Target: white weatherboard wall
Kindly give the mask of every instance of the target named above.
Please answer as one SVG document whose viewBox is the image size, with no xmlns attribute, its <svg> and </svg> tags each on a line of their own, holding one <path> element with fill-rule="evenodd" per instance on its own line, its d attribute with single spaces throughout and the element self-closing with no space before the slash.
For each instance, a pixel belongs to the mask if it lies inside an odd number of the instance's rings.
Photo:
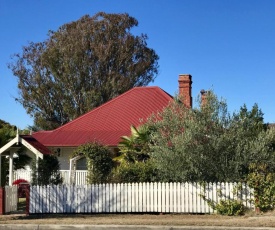
<svg viewBox="0 0 275 230">
<path fill-rule="evenodd" d="M 69 170 L 69 160 L 73 151 L 76 149 L 74 148 L 58 147 L 54 147 L 51 149 L 53 153 L 54 152 L 57 150 L 55 149 L 60 149 L 59 155 L 56 153 L 55 152 L 56 155 L 58 158 L 60 165 L 60 169 L 63 170 Z"/>
<path fill-rule="evenodd" d="M 215 211 L 208 206 L 207 202 L 201 197 L 202 194 L 214 201 L 219 201 L 218 193 L 221 191 L 223 195 L 222 199 L 230 199 L 234 198 L 242 200 L 249 209 L 254 206 L 248 201 L 252 199 L 252 195 L 244 184 L 243 189 L 244 193 L 234 196 L 232 192 L 236 184 L 230 183 L 207 184 L 204 188 L 198 184 L 186 183 L 133 183 L 131 184 L 107 184 L 85 185 L 33 186 L 30 189 L 30 214 L 41 213 L 132 213 L 148 213 L 152 212 L 167 213 L 211 213 Z"/>
</svg>

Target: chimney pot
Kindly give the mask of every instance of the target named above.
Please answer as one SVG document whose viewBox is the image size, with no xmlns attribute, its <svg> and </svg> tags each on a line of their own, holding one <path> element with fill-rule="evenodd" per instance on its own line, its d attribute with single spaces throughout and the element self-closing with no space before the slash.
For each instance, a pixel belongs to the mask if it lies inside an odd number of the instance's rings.
<svg viewBox="0 0 275 230">
<path fill-rule="evenodd" d="M 201 95 L 203 95 L 207 92 L 203 89 L 200 91 Z"/>
</svg>

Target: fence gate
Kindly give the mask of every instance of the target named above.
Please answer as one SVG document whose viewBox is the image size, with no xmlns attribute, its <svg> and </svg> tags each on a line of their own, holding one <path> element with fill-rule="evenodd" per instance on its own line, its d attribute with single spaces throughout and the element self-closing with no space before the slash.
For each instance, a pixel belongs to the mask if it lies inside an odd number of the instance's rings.
<svg viewBox="0 0 275 230">
<path fill-rule="evenodd" d="M 18 206 L 18 187 L 16 186 L 5 186 L 5 213 L 7 213 L 17 211 Z"/>
</svg>

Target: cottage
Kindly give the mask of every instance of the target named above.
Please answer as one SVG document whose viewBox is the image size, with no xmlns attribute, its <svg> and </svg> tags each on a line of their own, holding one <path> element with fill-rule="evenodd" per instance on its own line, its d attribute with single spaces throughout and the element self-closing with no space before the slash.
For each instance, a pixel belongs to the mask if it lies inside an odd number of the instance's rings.
<svg viewBox="0 0 275 230">
<path fill-rule="evenodd" d="M 115 98 L 68 123 L 54 130 L 48 131 L 41 131 L 28 135 L 18 135 L 15 139 L 4 146 L 0 150 L 0 154 L 9 156 L 10 160 L 10 166 L 12 163 L 13 154 L 19 145 L 23 145 L 28 148 L 27 155 L 43 158 L 43 154 L 55 154 L 58 158 L 60 162 L 60 168 L 65 178 L 65 182 L 68 182 L 69 169 L 71 169 L 70 160 L 71 153 L 80 145 L 95 141 L 107 146 L 116 154 L 118 150 L 117 147 L 121 137 L 130 135 L 130 125 L 137 127 L 146 121 L 149 116 L 163 110 L 173 98 L 172 96 L 160 88 L 155 86 L 148 87 L 136 87 Z M 183 99 L 183 103 L 188 107 L 192 107 L 192 100 L 191 91 L 192 79 L 191 75 L 181 74 L 178 79 L 179 85 L 179 93 Z M 85 158 L 76 163 L 76 170 L 86 170 L 86 165 Z M 11 172 L 12 167 L 9 167 Z"/>
</svg>

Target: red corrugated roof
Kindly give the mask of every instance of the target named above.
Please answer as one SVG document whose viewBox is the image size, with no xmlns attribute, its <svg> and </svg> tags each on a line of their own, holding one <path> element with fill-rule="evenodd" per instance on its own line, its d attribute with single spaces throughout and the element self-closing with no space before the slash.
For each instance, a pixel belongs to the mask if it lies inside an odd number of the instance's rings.
<svg viewBox="0 0 275 230">
<path fill-rule="evenodd" d="M 32 134 L 40 142 L 46 146 L 78 146 L 87 142 L 96 141 L 109 146 L 117 146 L 120 140 L 120 137 L 126 135 L 130 135 L 130 126 L 133 125 L 137 127 L 145 121 L 152 113 L 156 113 L 162 111 L 164 107 L 166 107 L 173 97 L 158 87 L 136 87 L 117 97 L 95 109 L 64 125 L 52 131 L 43 131 Z"/>
</svg>

